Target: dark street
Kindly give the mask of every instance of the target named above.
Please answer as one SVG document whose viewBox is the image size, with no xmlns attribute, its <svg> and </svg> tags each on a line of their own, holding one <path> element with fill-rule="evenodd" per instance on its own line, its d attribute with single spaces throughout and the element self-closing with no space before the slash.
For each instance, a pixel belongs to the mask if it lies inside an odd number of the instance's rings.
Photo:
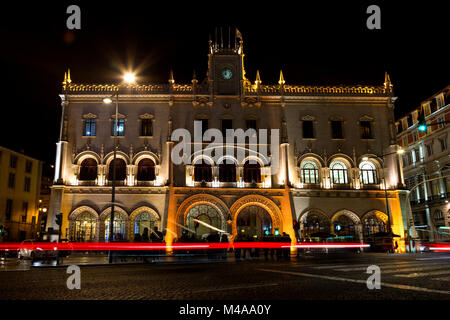
<svg viewBox="0 0 450 320">
<path fill-rule="evenodd" d="M 81 290 L 69 290 L 66 285 L 68 276 L 65 266 L 53 267 L 33 267 L 28 270 L 17 271 L 3 267 L 0 273 L 0 280 L 3 289 L 0 293 L 0 299 L 74 300 L 83 299 L 96 300 L 134 300 L 138 299 L 163 300 L 308 300 L 387 300 L 398 299 L 402 300 L 431 299 L 448 300 L 450 296 L 450 256 L 446 254 L 425 254 L 397 255 L 366 253 L 364 254 L 326 255 L 306 256 L 288 261 L 274 261 L 254 260 L 207 263 L 195 262 L 150 264 L 108 265 L 81 266 Z M 368 265 L 378 265 L 381 269 L 381 289 L 369 290 L 366 283 L 369 276 L 366 272 Z"/>
</svg>

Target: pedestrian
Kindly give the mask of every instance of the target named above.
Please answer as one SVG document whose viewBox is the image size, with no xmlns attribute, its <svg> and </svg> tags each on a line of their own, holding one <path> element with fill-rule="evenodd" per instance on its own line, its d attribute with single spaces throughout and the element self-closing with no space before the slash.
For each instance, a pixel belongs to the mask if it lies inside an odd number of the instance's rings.
<svg viewBox="0 0 450 320">
<path fill-rule="evenodd" d="M 262 239 L 262 242 L 266 243 L 265 244 L 264 249 L 263 247 L 264 257 L 265 261 L 269 260 L 268 259 L 269 248 L 267 247 L 269 240 L 267 235 L 264 235 Z"/>
<path fill-rule="evenodd" d="M 143 231 L 142 238 L 141 238 L 143 242 L 148 242 L 150 240 L 149 237 L 149 230 L 146 226 Z"/>
<path fill-rule="evenodd" d="M 241 257 L 241 248 L 236 248 L 236 247 L 234 248 L 235 256 L 236 261 L 240 261 Z M 241 236 L 239 235 L 238 234 L 234 241 L 236 243 L 242 242 L 241 241 Z"/>
<path fill-rule="evenodd" d="M 228 238 L 226 234 L 222 234 L 221 239 L 221 243 L 224 245 L 229 243 Z M 222 249 L 222 258 L 223 260 L 227 260 L 227 255 L 228 247 L 226 247 Z"/>
</svg>

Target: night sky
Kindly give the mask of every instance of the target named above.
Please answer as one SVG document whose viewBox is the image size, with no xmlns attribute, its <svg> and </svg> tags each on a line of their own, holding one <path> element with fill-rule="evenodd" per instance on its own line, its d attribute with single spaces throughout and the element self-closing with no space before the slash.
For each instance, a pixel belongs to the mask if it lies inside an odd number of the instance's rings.
<svg viewBox="0 0 450 320">
<path fill-rule="evenodd" d="M 396 117 L 419 106 L 420 102 L 449 84 L 448 44 L 449 26 L 444 1 L 410 2 L 396 1 L 397 5 L 379 1 L 282 1 L 184 1 L 183 5 L 170 1 L 129 1 L 118 2 L 94 1 L 27 2 L 3 3 L 0 32 L 2 46 L 0 50 L 3 127 L 0 144 L 50 163 L 54 161 L 61 112 L 59 95 L 65 71 L 70 68 L 73 83 L 117 83 L 121 70 L 125 68 L 137 69 L 140 82 L 166 83 L 172 68 L 176 83 L 190 83 L 194 68 L 200 82 L 206 75 L 209 33 L 214 35 L 214 27 L 239 28 L 244 39 L 245 66 L 247 77 L 253 82 L 259 69 L 263 84 L 276 84 L 281 68 L 287 84 L 311 85 L 360 84 L 383 85 L 385 71 L 389 71 L 396 96 Z M 68 31 L 66 27 L 66 7 L 75 3 L 81 7 L 81 30 Z M 381 9 L 381 30 L 367 30 L 367 6 L 377 4 Z"/>
</svg>

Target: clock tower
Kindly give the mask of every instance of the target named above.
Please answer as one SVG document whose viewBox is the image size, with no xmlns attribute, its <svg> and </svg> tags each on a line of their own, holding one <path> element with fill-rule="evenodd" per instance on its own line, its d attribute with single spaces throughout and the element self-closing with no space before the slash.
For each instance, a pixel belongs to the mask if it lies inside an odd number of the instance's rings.
<svg viewBox="0 0 450 320">
<path fill-rule="evenodd" d="M 226 45 L 224 45 L 222 29 L 220 31 L 220 44 L 218 42 L 216 29 L 216 39 L 214 43 L 210 38 L 209 43 L 208 66 L 208 79 L 210 86 L 214 91 L 214 95 L 235 95 L 237 96 L 242 94 L 243 84 L 246 79 L 243 64 L 243 60 L 244 56 L 243 51 L 243 44 L 242 37 L 239 31 L 236 28 L 236 32 L 233 36 L 234 42 L 233 44 L 231 40 L 231 31 L 228 32 L 228 41 Z"/>
</svg>

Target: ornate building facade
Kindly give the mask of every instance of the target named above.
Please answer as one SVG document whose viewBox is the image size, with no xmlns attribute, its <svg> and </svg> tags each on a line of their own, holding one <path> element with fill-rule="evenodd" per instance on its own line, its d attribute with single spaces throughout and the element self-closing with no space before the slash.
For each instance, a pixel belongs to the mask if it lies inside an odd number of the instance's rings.
<svg viewBox="0 0 450 320">
<path fill-rule="evenodd" d="M 257 238 L 264 234 L 285 232 L 293 238 L 307 239 L 322 234 L 333 234 L 354 242 L 361 242 L 374 233 L 387 230 L 388 223 L 398 236 L 399 252 L 404 251 L 404 234 L 407 229 L 406 200 L 395 130 L 393 87 L 387 74 L 383 86 L 295 86 L 286 83 L 281 72 L 278 84 L 264 85 L 258 72 L 253 84 L 245 77 L 243 41 L 238 37 L 225 45 L 209 40 L 208 69 L 206 80 L 199 82 L 195 76 L 190 84 L 177 84 L 172 73 L 167 84 L 85 84 L 71 83 L 70 74 L 66 75 L 61 96 L 63 112 L 47 226 L 56 228 L 54 215 L 63 212 L 63 235 L 78 241 L 103 241 L 109 237 L 113 148 L 117 140 L 116 179 L 115 233 L 130 240 L 145 227 L 156 226 L 165 232 L 165 240 L 169 244 L 181 236 L 183 230 L 194 230 L 194 218 L 204 222 L 195 230 L 198 237 L 211 232 L 207 225 L 231 234 L 233 240 L 239 232 Z M 189 142 L 194 152 L 181 155 L 188 162 L 175 164 L 171 156 L 179 142 L 173 137 L 176 129 L 185 128 L 193 137 L 198 134 L 194 130 L 195 121 L 202 124 L 202 129 L 215 128 L 227 135 L 227 129 L 252 129 L 247 140 L 235 143 L 231 149 L 246 154 L 241 159 L 228 153 L 220 158 L 210 156 L 204 151 L 211 148 L 208 142 Z M 114 107 L 101 102 L 106 97 L 118 98 L 117 139 L 114 138 Z M 258 132 L 258 138 L 265 128 L 270 134 L 268 141 L 256 141 L 257 151 L 251 148 L 251 136 Z M 293 230 L 294 221 L 299 222 L 300 230 Z"/>
<path fill-rule="evenodd" d="M 419 108 L 400 118 L 396 123 L 398 135 L 398 144 L 404 148 L 405 152 L 402 157 L 405 182 L 411 192 L 409 196 L 415 227 L 421 239 L 433 241 L 450 238 L 450 206 L 449 202 L 450 188 L 450 125 L 443 122 L 450 122 L 450 110 L 449 106 L 450 96 L 450 86 L 448 86 L 424 101 Z M 437 123 L 429 126 L 424 133 L 418 129 L 418 117 L 421 110 L 428 124 Z"/>
</svg>

